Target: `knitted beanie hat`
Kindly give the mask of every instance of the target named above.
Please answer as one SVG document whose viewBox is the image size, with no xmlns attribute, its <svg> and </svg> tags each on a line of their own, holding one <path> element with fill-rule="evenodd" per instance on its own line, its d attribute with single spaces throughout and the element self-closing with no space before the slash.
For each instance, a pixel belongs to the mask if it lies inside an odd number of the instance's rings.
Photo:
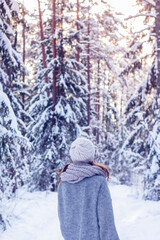
<svg viewBox="0 0 160 240">
<path fill-rule="evenodd" d="M 72 142 L 70 149 L 70 155 L 73 162 L 79 161 L 82 162 L 90 162 L 94 161 L 95 149 L 95 148 L 93 144 L 89 139 L 83 137 L 79 137 L 81 138 L 77 138 L 74 142 Z"/>
</svg>

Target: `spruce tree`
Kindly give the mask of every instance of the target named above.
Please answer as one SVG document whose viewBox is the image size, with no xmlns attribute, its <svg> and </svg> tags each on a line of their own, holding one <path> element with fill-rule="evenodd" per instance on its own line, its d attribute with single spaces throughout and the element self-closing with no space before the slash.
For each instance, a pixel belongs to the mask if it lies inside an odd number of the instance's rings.
<svg viewBox="0 0 160 240">
<path fill-rule="evenodd" d="M 14 1 L 8 1 L 2 0 L 0 4 L 0 173 L 0 186 L 1 184 L 0 193 L 0 202 L 7 198 L 14 196 L 17 189 L 25 183 L 27 182 L 27 153 L 29 145 L 27 139 L 23 137 L 21 131 L 26 129 L 22 119 L 23 112 L 22 107 L 18 99 L 17 95 L 14 91 L 15 87 L 17 91 L 16 83 L 17 79 L 20 74 L 22 65 L 23 65 L 20 54 L 16 50 L 16 45 L 17 41 L 16 34 L 14 31 L 14 27 L 15 27 L 17 23 L 18 13 L 18 4 Z M 5 219 L 3 219 L 3 214 L 6 209 L 0 209 L 0 224 L 2 224 L 4 229 L 6 224 Z"/>
<path fill-rule="evenodd" d="M 56 170 L 60 169 L 69 158 L 68 154 L 70 143 L 78 136 L 84 134 L 83 129 L 86 123 L 86 105 L 85 101 L 86 97 L 86 81 L 84 75 L 84 68 L 82 64 L 76 61 L 73 57 L 73 50 L 74 52 L 73 44 L 75 37 L 70 35 L 70 31 L 64 33 L 62 21 L 67 21 L 62 11 L 60 16 L 58 15 L 55 27 L 56 27 L 55 32 L 52 39 L 53 27 L 48 27 L 47 23 L 53 23 L 52 18 L 47 19 L 46 23 L 43 21 L 44 40 L 45 44 L 47 66 L 45 69 L 40 58 L 40 62 L 37 66 L 38 72 L 37 72 L 35 85 L 33 88 L 35 95 L 30 103 L 29 111 L 33 120 L 30 125 L 28 134 L 33 144 L 33 151 L 31 169 L 35 188 L 43 190 L 48 189 L 55 190 L 56 188 L 58 178 Z M 68 5 L 62 1 L 60 7 L 64 8 L 64 11 L 68 12 Z M 45 79 L 46 73 L 48 77 L 48 83 L 46 83 Z M 53 43 L 53 47 L 51 50 L 50 47 Z M 56 88 L 53 92 L 54 86 Z"/>
<path fill-rule="evenodd" d="M 130 98 L 127 104 L 125 112 L 126 116 L 125 125 L 128 132 L 126 139 L 123 145 L 121 153 L 123 165 L 128 166 L 128 169 L 133 169 L 132 171 L 143 175 L 144 193 L 144 198 L 146 199 L 159 200 L 159 182 L 158 178 L 159 174 L 159 163 L 157 141 L 159 134 L 158 128 L 159 120 L 159 110 L 158 104 L 159 100 L 159 68 L 158 61 L 159 48 L 157 47 L 159 43 L 159 1 L 137 1 L 141 7 L 139 14 L 135 17 L 143 16 L 145 27 L 135 34 L 134 41 L 131 48 L 133 51 L 127 56 L 133 56 L 130 54 L 134 54 L 134 64 L 128 65 L 124 72 L 128 74 L 130 72 L 135 74 L 137 70 L 145 72 L 148 68 L 146 76 L 134 94 Z M 149 56 L 151 60 L 150 65 L 146 62 Z M 145 50 L 147 46 L 151 50 L 147 52 Z"/>
</svg>

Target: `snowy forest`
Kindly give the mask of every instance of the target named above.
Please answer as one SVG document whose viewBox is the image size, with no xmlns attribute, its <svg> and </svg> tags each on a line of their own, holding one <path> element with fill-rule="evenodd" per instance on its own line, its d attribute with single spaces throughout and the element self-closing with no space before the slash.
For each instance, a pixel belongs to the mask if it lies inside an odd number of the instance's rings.
<svg viewBox="0 0 160 240">
<path fill-rule="evenodd" d="M 143 200 L 160 201 L 160 0 L 135 0 L 136 10 L 132 15 L 125 16 L 119 11 L 110 5 L 110 0 L 34 0 L 35 7 L 32 13 L 23 0 L 0 0 L 0 225 L 0 229 L 6 230 L 8 222 L 3 206 L 8 199 L 14 199 L 18 190 L 24 186 L 29 192 L 42 191 L 57 191 L 58 177 L 57 171 L 61 170 L 65 164 L 71 161 L 69 154 L 70 143 L 78 137 L 83 136 L 92 140 L 96 147 L 96 154 L 95 161 L 108 166 L 112 178 L 121 184 L 138 186 L 141 190 Z M 32 4 L 29 0 L 28 4 Z"/>
</svg>

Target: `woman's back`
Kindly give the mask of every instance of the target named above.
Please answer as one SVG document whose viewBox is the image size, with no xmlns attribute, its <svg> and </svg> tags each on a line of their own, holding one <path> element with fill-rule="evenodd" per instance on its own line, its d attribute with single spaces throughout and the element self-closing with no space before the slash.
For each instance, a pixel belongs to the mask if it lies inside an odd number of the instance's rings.
<svg viewBox="0 0 160 240">
<path fill-rule="evenodd" d="M 64 182 L 60 183 L 58 191 L 58 210 L 61 227 L 62 234 L 65 240 L 119 240 L 115 227 L 111 199 L 109 191 L 106 180 L 103 176 L 96 175 L 91 177 L 87 177 L 80 181 L 76 183 L 72 183 Z"/>
<path fill-rule="evenodd" d="M 74 163 L 67 164 L 61 172 L 60 175 L 61 182 L 58 189 L 58 211 L 61 229 L 62 234 L 65 240 L 119 240 L 119 238 L 115 226 L 113 214 L 112 203 L 109 190 L 107 184 L 106 177 L 109 177 L 109 171 L 105 166 L 99 165 L 93 162 L 95 153 L 95 149 L 93 143 L 89 140 L 85 138 L 78 138 L 71 144 L 70 153 L 71 158 Z"/>
</svg>

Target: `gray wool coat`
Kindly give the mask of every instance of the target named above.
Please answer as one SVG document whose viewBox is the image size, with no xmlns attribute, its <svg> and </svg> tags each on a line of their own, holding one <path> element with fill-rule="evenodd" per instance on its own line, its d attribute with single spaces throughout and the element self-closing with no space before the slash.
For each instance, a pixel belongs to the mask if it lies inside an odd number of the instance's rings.
<svg viewBox="0 0 160 240">
<path fill-rule="evenodd" d="M 114 221 L 113 211 L 112 206 L 112 202 L 107 184 L 106 178 L 102 176 L 97 175 L 85 178 L 81 181 L 77 183 L 72 184 L 67 182 L 61 182 L 58 189 L 58 212 L 60 223 L 61 230 L 64 240 L 119 240 Z"/>
</svg>

